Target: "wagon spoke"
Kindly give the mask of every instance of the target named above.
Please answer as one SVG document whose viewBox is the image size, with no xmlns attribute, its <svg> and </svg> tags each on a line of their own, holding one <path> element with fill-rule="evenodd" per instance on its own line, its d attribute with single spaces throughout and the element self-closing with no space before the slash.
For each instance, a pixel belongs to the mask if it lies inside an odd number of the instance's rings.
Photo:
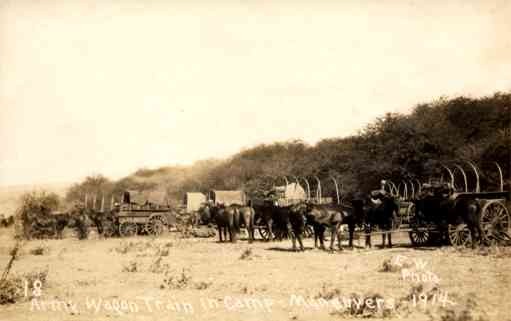
<svg viewBox="0 0 511 321">
<path fill-rule="evenodd" d="M 508 217 L 504 211 L 502 209 L 500 212 L 499 210 L 498 218 L 497 216 L 499 222 L 503 223 L 501 224 L 509 225 L 509 222 Z"/>
<path fill-rule="evenodd" d="M 453 225 L 449 224 L 448 227 L 448 235 L 451 245 L 456 246 L 467 246 L 468 243 L 470 243 L 471 237 L 470 231 L 468 229 L 466 224 L 461 224 Z"/>
</svg>

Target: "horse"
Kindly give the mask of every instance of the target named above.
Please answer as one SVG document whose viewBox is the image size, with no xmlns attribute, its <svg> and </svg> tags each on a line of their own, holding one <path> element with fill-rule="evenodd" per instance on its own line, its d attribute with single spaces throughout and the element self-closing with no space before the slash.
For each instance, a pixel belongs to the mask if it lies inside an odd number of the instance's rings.
<svg viewBox="0 0 511 321">
<path fill-rule="evenodd" d="M 57 239 L 62 239 L 63 230 L 67 227 L 76 229 L 78 233 L 78 239 L 86 239 L 88 235 L 88 230 L 86 221 L 87 215 L 85 209 L 77 207 L 75 207 L 68 212 L 51 214 L 50 217 Z"/>
<path fill-rule="evenodd" d="M 81 206 L 76 206 L 72 208 L 67 217 L 64 216 L 61 224 L 67 223 L 67 226 L 76 228 L 78 235 L 78 239 L 86 239 L 88 235 L 88 228 L 87 221 L 89 218 L 89 212 L 91 211 Z M 64 221 L 67 219 L 67 222 Z"/>
<path fill-rule="evenodd" d="M 214 220 L 212 220 L 211 211 L 211 204 L 207 202 L 204 203 L 203 202 L 197 212 L 198 218 L 198 224 L 208 225 L 209 224 Z"/>
<path fill-rule="evenodd" d="M 301 203 L 287 206 L 274 206 L 275 215 L 274 215 L 276 227 L 280 230 L 285 231 L 291 236 L 292 246 L 292 251 L 298 251 L 296 245 L 297 240 L 300 247 L 299 251 L 304 251 L 302 236 L 305 230 L 305 217 L 302 212 L 303 212 L 303 208 Z"/>
<path fill-rule="evenodd" d="M 54 221 L 52 222 L 55 226 L 56 235 L 57 239 L 62 239 L 62 237 L 63 231 L 65 227 L 73 227 L 77 224 L 76 223 L 69 213 L 59 213 L 57 214 L 53 214 L 52 217 Z"/>
<path fill-rule="evenodd" d="M 245 206 L 237 204 L 232 204 L 227 208 L 236 210 L 236 214 L 239 218 L 239 226 L 242 226 L 246 228 L 248 232 L 248 238 L 249 243 L 252 243 L 254 239 L 254 230 L 255 211 L 253 207 L 249 206 Z"/>
<path fill-rule="evenodd" d="M 304 251 L 302 236 L 305 230 L 305 225 L 306 221 L 301 209 L 300 204 L 298 204 L 287 206 L 280 206 L 274 201 L 270 200 L 266 200 L 261 204 L 255 205 L 253 206 L 256 214 L 256 219 L 260 219 L 266 227 L 268 232 L 268 237 L 265 241 L 270 241 L 277 238 L 282 241 L 282 236 L 286 234 L 290 236 L 293 243 L 293 250 L 296 250 L 296 241 L 298 241 L 301 250 Z"/>
<path fill-rule="evenodd" d="M 97 230 L 98 234 L 99 235 L 103 235 L 104 229 L 103 227 L 103 223 L 105 219 L 105 213 L 93 210 L 94 209 L 83 209 L 84 213 L 93 223 Z"/>
<path fill-rule="evenodd" d="M 223 243 L 222 234 L 223 233 L 225 241 L 227 238 L 227 231 L 229 234 L 229 238 L 230 242 L 235 243 L 237 240 L 237 235 L 239 232 L 240 221 L 239 216 L 239 212 L 234 208 L 227 207 L 222 204 L 217 205 L 208 205 L 212 219 L 217 225 L 219 236 L 219 241 Z"/>
<path fill-rule="evenodd" d="M 340 234 L 340 228 L 342 224 L 346 224 L 345 217 L 347 217 L 347 213 L 343 210 L 341 206 L 329 204 L 316 204 L 309 202 L 305 203 L 296 204 L 298 210 L 305 218 L 308 224 L 313 226 L 315 237 L 315 248 L 319 239 L 320 244 L 320 248 L 325 249 L 324 242 L 324 233 L 326 229 L 329 229 L 331 233 L 330 246 L 330 250 L 333 251 L 336 235 L 338 238 L 338 246 L 340 250 L 342 250 Z"/>
</svg>

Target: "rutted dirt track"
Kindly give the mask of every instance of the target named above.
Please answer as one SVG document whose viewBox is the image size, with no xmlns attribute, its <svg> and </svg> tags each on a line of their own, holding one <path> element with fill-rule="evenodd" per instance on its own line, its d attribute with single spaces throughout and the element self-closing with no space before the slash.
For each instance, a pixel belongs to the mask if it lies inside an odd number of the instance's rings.
<svg viewBox="0 0 511 321">
<path fill-rule="evenodd" d="M 95 239 L 84 241 L 72 239 L 26 242 L 11 272 L 19 275 L 34 270 L 48 269 L 47 282 L 41 286 L 41 296 L 31 301 L 27 298 L 16 304 L 0 306 L 0 320 L 154 320 L 330 320 L 355 318 L 344 303 L 351 302 L 352 310 L 375 320 L 383 318 L 406 320 L 473 320 L 468 318 L 501 321 L 510 320 L 511 302 L 511 252 L 509 248 L 464 249 L 460 251 L 450 247 L 413 249 L 408 246 L 406 236 L 396 237 L 399 246 L 392 249 L 361 249 L 338 251 L 333 254 L 311 248 L 313 240 L 306 240 L 307 251 L 298 253 L 290 252 L 291 241 L 249 244 L 243 240 L 235 244 L 219 244 L 216 239 L 181 239 L 172 234 L 160 238 L 138 237 L 127 239 Z M 13 243 L 5 229 L 0 231 L 0 265 L 7 265 L 9 248 Z M 30 250 L 41 246 L 43 255 L 32 255 Z M 421 292 L 430 294 L 425 305 L 419 296 Z M 385 261 L 389 263 L 385 272 L 383 266 Z M 413 293 L 418 303 L 414 306 Z M 378 245 L 379 237 L 372 242 Z M 358 294 L 358 300 L 351 294 Z M 425 279 L 417 283 L 419 277 Z"/>
</svg>

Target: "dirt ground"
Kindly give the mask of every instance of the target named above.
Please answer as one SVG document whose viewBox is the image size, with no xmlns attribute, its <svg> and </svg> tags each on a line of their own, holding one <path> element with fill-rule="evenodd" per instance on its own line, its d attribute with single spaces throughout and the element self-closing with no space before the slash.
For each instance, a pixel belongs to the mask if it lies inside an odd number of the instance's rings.
<svg viewBox="0 0 511 321">
<path fill-rule="evenodd" d="M 383 319 L 460 321 L 479 320 L 511 321 L 511 248 L 457 249 L 451 247 L 414 249 L 409 246 L 406 235 L 396 235 L 397 246 L 391 249 L 368 249 L 358 248 L 330 253 L 313 248 L 313 239 L 306 239 L 306 252 L 291 253 L 289 240 L 268 243 L 259 241 L 252 244 L 242 240 L 235 244 L 218 243 L 216 238 L 179 238 L 175 232 L 158 238 L 140 236 L 127 239 L 92 239 L 81 241 L 68 237 L 62 240 L 33 241 L 25 242 L 11 272 L 16 275 L 47 269 L 46 281 L 34 288 L 30 283 L 25 296 L 18 303 L 0 306 L 0 321 L 42 320 L 47 321 L 72 320 L 258 320 L 339 320 L 366 317 L 375 320 Z M 10 248 L 13 244 L 11 230 L 1 229 L 0 234 L 0 267 L 7 265 Z M 379 244 L 379 238 L 375 238 L 373 244 Z"/>
</svg>

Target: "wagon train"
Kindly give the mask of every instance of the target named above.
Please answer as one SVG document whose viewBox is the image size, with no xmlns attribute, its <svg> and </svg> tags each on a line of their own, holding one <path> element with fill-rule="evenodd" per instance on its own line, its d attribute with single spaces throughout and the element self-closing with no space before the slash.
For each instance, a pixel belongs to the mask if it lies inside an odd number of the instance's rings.
<svg viewBox="0 0 511 321">
<path fill-rule="evenodd" d="M 511 220 L 508 208 L 510 199 L 510 192 L 505 190 L 502 170 L 498 163 L 490 163 L 494 169 L 492 174 L 482 173 L 475 163 L 466 160 L 439 163 L 434 176 L 422 181 L 414 177 L 403 179 L 384 179 L 379 189 L 374 191 L 393 201 L 396 205 L 392 215 L 392 224 L 383 226 L 378 223 L 379 217 L 368 218 L 368 214 L 380 205 L 371 204 L 374 200 L 370 194 L 364 197 L 364 214 L 356 214 L 352 217 L 344 218 L 340 225 L 350 227 L 350 246 L 354 237 L 366 236 L 366 244 L 371 235 L 389 235 L 389 242 L 391 233 L 408 233 L 411 244 L 417 246 L 448 243 L 457 246 L 464 246 L 477 241 L 481 243 L 502 243 L 511 241 L 508 233 L 511 226 Z M 248 206 L 256 209 L 252 228 L 257 231 L 263 240 L 283 239 L 289 237 L 290 230 L 266 218 L 257 209 L 265 206 L 276 212 L 297 205 L 302 205 L 306 209 L 303 213 L 305 224 L 304 237 L 314 236 L 314 222 L 307 221 L 310 208 L 329 208 L 340 211 L 341 216 L 355 213 L 353 195 L 345 195 L 339 177 L 329 176 L 327 181 L 333 184 L 329 190 L 333 197 L 323 197 L 322 182 L 319 177 L 282 176 L 272 179 L 271 187 L 259 192 L 259 197 L 249 197 L 241 190 L 234 191 L 212 190 L 206 195 L 198 192 L 186 193 L 182 207 L 173 207 L 146 202 L 142 203 L 133 202 L 129 192 L 125 192 L 120 203 L 111 204 L 110 211 L 97 210 L 102 214 L 102 234 L 106 236 L 130 236 L 140 234 L 159 235 L 174 228 L 178 231 L 184 217 L 196 218 L 191 225 L 215 223 L 200 214 L 206 203 L 210 206 Z M 276 180 L 283 180 L 285 184 L 275 185 Z M 485 190 L 481 191 L 481 182 L 486 182 Z M 488 182 L 497 182 L 493 187 Z M 343 233 L 341 228 L 339 235 Z"/>
</svg>

